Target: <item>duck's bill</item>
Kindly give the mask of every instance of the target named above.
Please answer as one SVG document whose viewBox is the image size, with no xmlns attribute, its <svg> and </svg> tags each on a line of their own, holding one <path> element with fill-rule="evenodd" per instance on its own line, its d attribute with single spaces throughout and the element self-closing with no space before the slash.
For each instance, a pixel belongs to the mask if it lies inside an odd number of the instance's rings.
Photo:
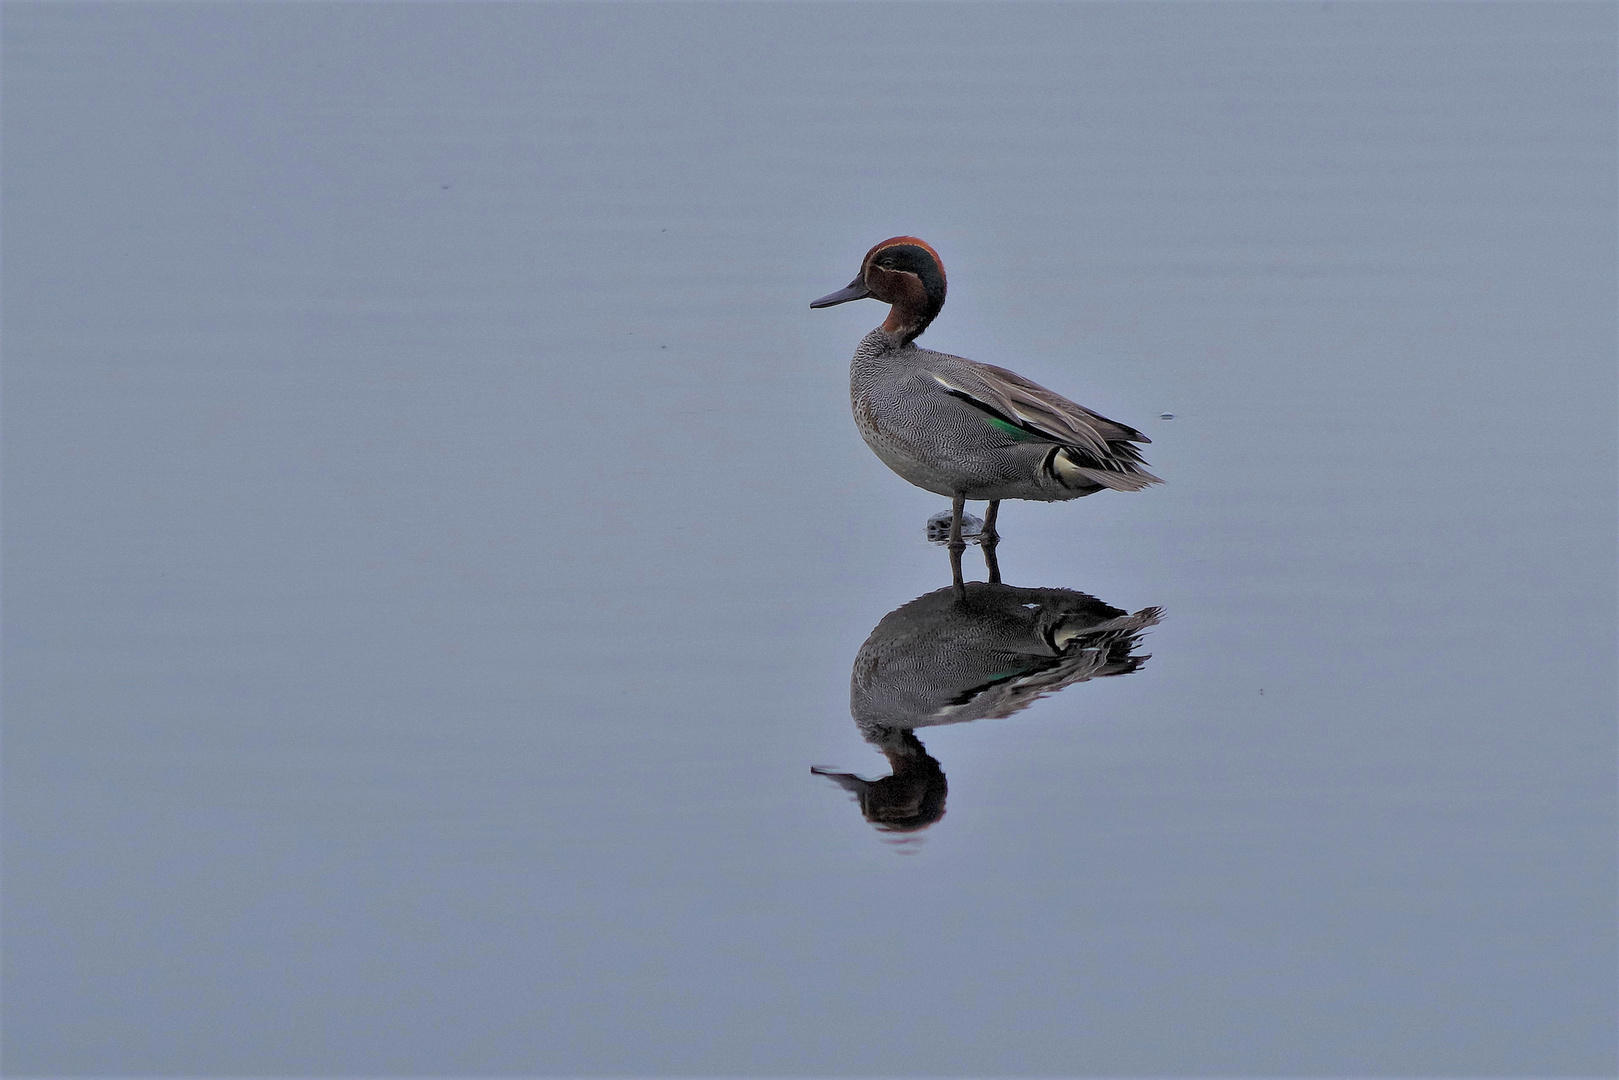
<svg viewBox="0 0 1619 1080">
<path fill-rule="evenodd" d="M 811 302 L 810 307 L 814 309 L 828 307 L 868 297 L 872 295 L 861 280 L 858 278 L 848 286 Z"/>
</svg>

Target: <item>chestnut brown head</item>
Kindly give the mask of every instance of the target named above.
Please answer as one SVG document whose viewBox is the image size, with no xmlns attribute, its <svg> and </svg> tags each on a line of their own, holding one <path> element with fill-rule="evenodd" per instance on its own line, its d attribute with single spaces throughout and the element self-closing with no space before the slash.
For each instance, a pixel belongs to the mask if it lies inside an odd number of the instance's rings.
<svg viewBox="0 0 1619 1080">
<path fill-rule="evenodd" d="M 893 305 L 882 329 L 899 335 L 906 343 L 920 335 L 941 310 L 946 294 L 946 279 L 941 259 L 930 245 L 916 237 L 900 236 L 884 240 L 870 249 L 863 260 L 859 274 L 847 287 L 811 302 L 811 308 L 821 308 L 867 297 L 874 298 Z"/>
</svg>

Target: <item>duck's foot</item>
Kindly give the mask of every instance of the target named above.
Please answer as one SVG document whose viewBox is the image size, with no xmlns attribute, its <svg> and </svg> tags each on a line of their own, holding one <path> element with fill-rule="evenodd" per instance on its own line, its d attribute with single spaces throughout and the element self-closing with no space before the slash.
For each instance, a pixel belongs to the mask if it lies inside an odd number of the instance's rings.
<svg viewBox="0 0 1619 1080">
<path fill-rule="evenodd" d="M 938 545 L 943 545 L 949 543 L 952 515 L 951 511 L 942 511 L 928 518 L 925 529 L 926 537 L 929 542 Z M 964 514 L 962 519 L 961 538 L 966 544 L 975 544 L 980 542 L 983 529 L 983 520 L 974 515 Z"/>
</svg>

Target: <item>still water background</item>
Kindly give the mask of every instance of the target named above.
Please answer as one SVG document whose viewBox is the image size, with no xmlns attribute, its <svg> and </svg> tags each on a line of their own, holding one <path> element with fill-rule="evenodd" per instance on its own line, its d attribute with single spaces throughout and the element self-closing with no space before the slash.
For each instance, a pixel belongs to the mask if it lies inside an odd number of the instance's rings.
<svg viewBox="0 0 1619 1080">
<path fill-rule="evenodd" d="M 12 1074 L 384 1074 L 1609 1073 L 1614 1067 L 1615 16 L 1612 5 L 8 5 L 4 8 L 5 1069 Z M 1147 432 L 1163 488 L 1060 505 L 1007 503 L 1001 518 L 1005 580 L 1166 610 L 1139 673 L 1075 686 L 1016 716 L 920 732 L 950 780 L 946 816 L 916 842 L 893 844 L 810 765 L 884 773 L 849 717 L 849 665 L 883 615 L 949 579 L 922 525 L 944 502 L 893 477 L 860 443 L 847 410 L 846 359 L 882 311 L 870 301 L 811 313 L 806 302 L 847 282 L 870 243 L 903 231 L 931 240 L 951 271 L 950 301 L 924 343 L 1009 366 Z"/>
</svg>

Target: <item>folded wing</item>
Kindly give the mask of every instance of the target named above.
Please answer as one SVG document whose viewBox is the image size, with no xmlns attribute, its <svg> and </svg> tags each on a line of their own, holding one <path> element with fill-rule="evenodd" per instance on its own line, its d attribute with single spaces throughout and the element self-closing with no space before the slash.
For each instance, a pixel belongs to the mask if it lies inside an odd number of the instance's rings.
<svg viewBox="0 0 1619 1080">
<path fill-rule="evenodd" d="M 1024 437 L 1054 444 L 1044 463 L 1053 476 L 1070 487 L 1100 486 L 1122 491 L 1135 491 L 1162 480 L 1145 470 L 1136 443 L 1146 444 L 1152 441 L 1137 430 L 1102 416 L 1006 369 L 964 360 L 950 372 L 933 371 L 928 374 L 948 393 L 1022 433 Z"/>
</svg>

